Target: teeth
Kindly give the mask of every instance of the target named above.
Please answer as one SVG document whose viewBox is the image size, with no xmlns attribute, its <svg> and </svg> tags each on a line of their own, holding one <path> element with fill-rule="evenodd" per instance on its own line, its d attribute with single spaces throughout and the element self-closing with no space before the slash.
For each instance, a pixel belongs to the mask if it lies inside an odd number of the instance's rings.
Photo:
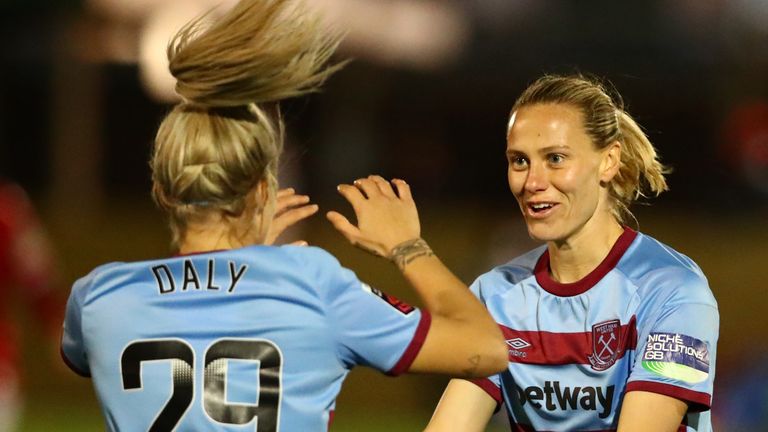
<svg viewBox="0 0 768 432">
<path fill-rule="evenodd" d="M 532 204 L 532 207 L 535 209 L 539 210 L 551 207 L 552 205 L 553 204 L 541 203 L 539 204 Z"/>
</svg>

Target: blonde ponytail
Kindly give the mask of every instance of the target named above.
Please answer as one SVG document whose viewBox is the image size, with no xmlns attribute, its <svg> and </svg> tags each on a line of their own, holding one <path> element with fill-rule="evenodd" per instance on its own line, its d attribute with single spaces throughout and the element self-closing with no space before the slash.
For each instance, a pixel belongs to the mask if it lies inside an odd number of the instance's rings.
<svg viewBox="0 0 768 432">
<path fill-rule="evenodd" d="M 210 13 L 184 26 L 170 42 L 167 51 L 170 71 L 177 80 L 176 92 L 190 103 L 211 107 L 226 107 L 273 102 L 317 90 L 326 78 L 341 66 L 322 68 L 334 52 L 340 39 L 337 35 L 330 33 L 318 16 L 309 14 L 304 4 L 296 1 L 266 0 L 241 0 L 229 13 L 209 24 Z"/>
<path fill-rule="evenodd" d="M 621 166 L 619 171 L 612 181 L 609 188 L 610 193 L 617 203 L 616 210 L 620 220 L 624 221 L 628 216 L 632 217 L 629 207 L 633 202 L 640 198 L 654 197 L 669 189 L 664 175 L 669 172 L 668 168 L 662 165 L 658 158 L 656 150 L 646 135 L 632 117 L 622 109 L 618 109 L 617 117 L 618 117 L 619 140 L 622 144 L 621 161 Z"/>
<path fill-rule="evenodd" d="M 247 220 L 258 220 L 253 216 L 258 212 L 268 213 L 273 200 L 254 202 L 246 197 L 260 183 L 265 183 L 272 198 L 277 187 L 277 165 L 283 142 L 283 124 L 277 104 L 283 99 L 318 90 L 324 80 L 343 65 L 325 66 L 340 41 L 340 35 L 324 28 L 321 20 L 298 1 L 270 0 L 242 0 L 231 10 L 215 21 L 210 13 L 185 25 L 170 42 L 167 50 L 171 72 L 177 80 L 176 90 L 183 99 L 165 118 L 159 128 L 151 161 L 154 199 L 159 206 L 169 214 L 174 244 L 179 245 L 190 222 L 207 218 L 213 213 L 238 217 L 248 212 Z M 252 226 L 261 234 L 267 226 Z"/>
</svg>

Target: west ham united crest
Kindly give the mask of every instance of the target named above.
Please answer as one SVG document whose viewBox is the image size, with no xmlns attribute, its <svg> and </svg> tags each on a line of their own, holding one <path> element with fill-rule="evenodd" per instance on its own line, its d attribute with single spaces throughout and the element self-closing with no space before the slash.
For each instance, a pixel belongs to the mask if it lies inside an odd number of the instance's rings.
<svg viewBox="0 0 768 432">
<path fill-rule="evenodd" d="M 616 319 L 596 324 L 592 326 L 592 354 L 588 357 L 592 368 L 597 371 L 602 371 L 612 366 L 616 361 L 619 355 L 621 331 L 621 325 L 620 320 Z"/>
</svg>

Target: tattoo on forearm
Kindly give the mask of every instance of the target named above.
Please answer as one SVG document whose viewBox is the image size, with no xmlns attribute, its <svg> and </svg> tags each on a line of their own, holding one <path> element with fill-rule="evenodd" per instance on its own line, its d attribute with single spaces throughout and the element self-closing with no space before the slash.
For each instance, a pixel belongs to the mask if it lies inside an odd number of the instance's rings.
<svg viewBox="0 0 768 432">
<path fill-rule="evenodd" d="M 463 370 L 463 373 L 467 375 L 472 375 L 476 372 L 480 362 L 480 355 L 475 355 L 471 357 L 468 360 L 471 366 Z"/>
<path fill-rule="evenodd" d="M 429 246 L 424 240 L 419 238 L 402 243 L 394 247 L 390 255 L 390 259 L 402 270 L 409 264 L 419 257 L 430 257 L 435 255 Z"/>
</svg>

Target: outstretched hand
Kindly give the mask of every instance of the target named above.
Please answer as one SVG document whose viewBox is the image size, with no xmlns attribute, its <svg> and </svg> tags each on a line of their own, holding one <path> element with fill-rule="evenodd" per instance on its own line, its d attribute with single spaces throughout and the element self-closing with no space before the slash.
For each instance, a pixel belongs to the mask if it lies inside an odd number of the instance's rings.
<svg viewBox="0 0 768 432">
<path fill-rule="evenodd" d="M 339 193 L 351 203 L 357 219 L 357 227 L 343 215 L 334 211 L 328 212 L 326 216 L 336 229 L 354 245 L 376 255 L 390 258 L 394 248 L 406 242 L 420 238 L 420 226 L 417 209 L 411 195 L 410 187 L 405 181 L 397 179 L 388 182 L 380 176 L 373 175 L 366 178 L 356 180 L 353 185 L 342 184 L 338 187 Z"/>
<path fill-rule="evenodd" d="M 318 206 L 314 204 L 309 204 L 309 197 L 305 195 L 298 195 L 293 188 L 288 188 L 277 191 L 275 214 L 265 240 L 265 244 L 270 245 L 274 244 L 276 240 L 286 229 L 311 216 L 318 211 Z M 301 240 L 291 243 L 295 245 L 307 245 L 306 241 Z"/>
</svg>

